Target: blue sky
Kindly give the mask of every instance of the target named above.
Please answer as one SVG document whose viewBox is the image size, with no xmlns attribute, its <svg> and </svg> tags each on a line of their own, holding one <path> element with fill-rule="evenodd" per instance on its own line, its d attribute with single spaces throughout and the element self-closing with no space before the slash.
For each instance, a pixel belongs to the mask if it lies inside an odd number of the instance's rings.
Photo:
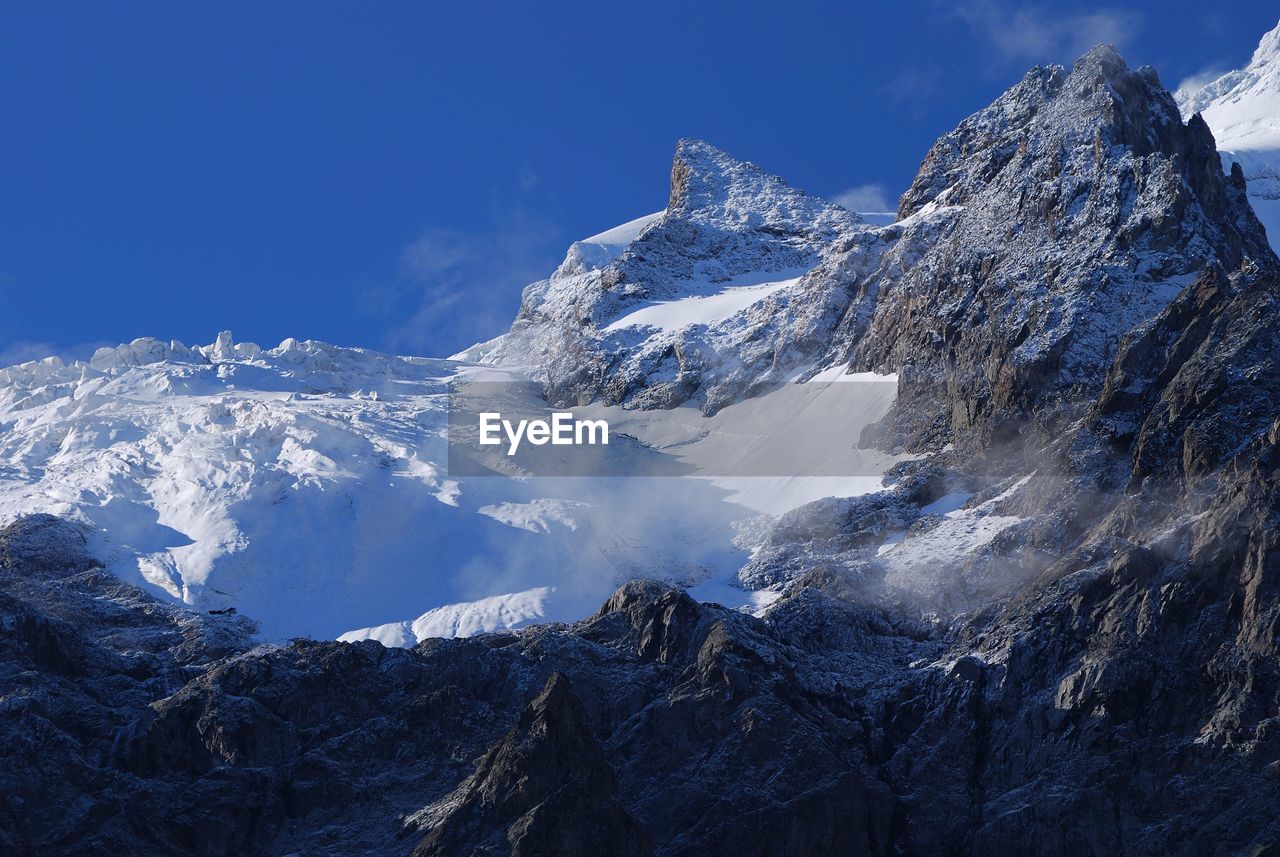
<svg viewBox="0 0 1280 857">
<path fill-rule="evenodd" d="M 571 241 L 664 206 L 673 143 L 681 136 L 698 136 L 818 194 L 894 202 L 934 139 L 994 98 L 1037 62 L 1068 62 L 1096 41 L 1116 42 L 1132 65 L 1153 64 L 1170 88 L 1189 75 L 1241 65 L 1278 14 L 1260 2 L 1022 5 L 998 0 L 904 0 L 892 3 L 650 3 L 638 4 L 502 3 L 12 3 L 0 15 L 0 84 L 6 122 L 0 141 L 0 364 L 148 335 L 205 344 L 223 327 L 268 346 L 290 335 L 408 353 L 445 354 L 506 328 L 523 284 L 549 273 Z"/>
</svg>

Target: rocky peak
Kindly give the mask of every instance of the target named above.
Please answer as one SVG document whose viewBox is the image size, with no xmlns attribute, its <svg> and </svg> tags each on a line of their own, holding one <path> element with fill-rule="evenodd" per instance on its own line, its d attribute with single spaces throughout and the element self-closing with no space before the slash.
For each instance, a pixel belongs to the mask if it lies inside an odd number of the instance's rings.
<svg viewBox="0 0 1280 857">
<path fill-rule="evenodd" d="M 1243 178 L 1221 173 L 1211 132 L 1201 120 L 1183 124 L 1174 101 L 1151 69 L 1130 70 L 1111 47 L 1098 47 L 1081 57 L 1069 73 L 1057 67 L 1035 69 L 991 106 L 973 115 L 934 146 L 902 204 L 902 215 L 932 223 L 932 229 L 909 229 L 887 257 L 919 260 L 887 283 L 878 267 L 862 281 L 867 296 L 847 318 L 855 365 L 903 371 L 903 383 L 891 425 L 911 411 L 909 435 L 981 446 L 1021 433 L 1037 411 L 1094 396 L 1124 334 L 1150 321 L 1205 268 L 1273 270 L 1278 263 L 1246 199 Z"/>
<path fill-rule="evenodd" d="M 768 226 L 789 231 L 808 232 L 825 227 L 847 228 L 862 221 L 857 215 L 790 186 L 780 177 L 769 174 L 753 163 L 737 160 L 718 148 L 700 140 L 686 138 L 678 142 L 673 160 L 668 213 L 670 217 L 729 227 L 736 225 L 753 227 Z"/>
<path fill-rule="evenodd" d="M 866 228 L 858 214 L 794 188 L 753 164 L 737 160 L 706 142 L 688 139 L 679 142 L 673 159 L 669 208 L 576 243 L 552 277 L 526 287 L 516 321 L 508 334 L 469 349 L 460 356 L 482 362 L 544 368 L 555 386 L 554 397 L 565 401 L 599 396 L 598 382 L 608 372 L 586 371 L 588 363 L 610 360 L 618 345 L 604 343 L 610 324 L 641 302 L 703 296 L 728 286 L 791 278 L 814 267 L 841 237 Z"/>
<path fill-rule="evenodd" d="M 673 161 L 669 206 L 665 213 L 640 233 L 614 264 L 602 271 L 603 300 L 593 299 L 590 316 L 598 324 L 612 319 L 619 306 L 641 299 L 678 297 L 715 283 L 758 272 L 791 270 L 812 267 L 835 238 L 863 225 L 860 216 L 795 188 L 751 163 L 736 160 L 710 144 L 685 138 L 678 143 Z"/>
<path fill-rule="evenodd" d="M 1131 71 L 1113 47 L 1100 45 L 1078 59 L 1070 73 L 1060 66 L 1036 67 L 990 106 L 972 115 L 934 145 L 910 189 L 901 200 L 899 218 L 911 216 L 932 201 L 959 206 L 996 181 L 1007 166 L 1025 171 L 1031 162 L 1046 160 L 1058 164 L 1071 149 L 1092 146 L 1099 166 L 1107 158 L 1109 146 L 1122 146 L 1140 157 L 1159 151 L 1204 154 L 1204 141 L 1197 132 L 1184 130 L 1176 104 L 1149 67 Z"/>
</svg>

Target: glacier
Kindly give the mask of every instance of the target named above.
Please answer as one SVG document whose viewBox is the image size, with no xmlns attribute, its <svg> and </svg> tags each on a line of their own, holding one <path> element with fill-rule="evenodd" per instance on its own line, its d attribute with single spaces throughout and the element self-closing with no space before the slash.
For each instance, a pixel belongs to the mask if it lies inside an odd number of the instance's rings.
<svg viewBox="0 0 1280 857">
<path fill-rule="evenodd" d="M 880 478 L 737 479 L 683 479 L 674 491 L 669 477 L 449 478 L 446 441 L 449 384 L 518 377 L 514 370 L 450 360 L 392 356 L 317 342 L 289 340 L 268 350 L 223 334 L 209 347 L 146 339 L 98 351 L 89 362 L 64 363 L 56 357 L 0 370 L 0 522 L 41 511 L 79 522 L 90 535 L 92 549 L 117 576 L 197 610 L 234 609 L 258 622 L 266 638 L 376 639 L 390 645 L 409 645 L 428 636 L 460 636 L 586 615 L 622 581 L 658 575 L 688 586 L 703 586 L 716 600 L 752 610 L 763 602 L 733 582 L 750 551 L 736 544 L 742 522 L 765 510 L 774 514 L 817 496 L 876 490 Z M 653 447 L 715 464 L 733 413 L 695 429 L 703 443 L 690 446 L 669 427 L 650 439 Z M 893 384 L 881 384 L 866 415 L 870 421 L 892 401 Z M 641 414 L 612 409 L 638 435 Z"/>
</svg>

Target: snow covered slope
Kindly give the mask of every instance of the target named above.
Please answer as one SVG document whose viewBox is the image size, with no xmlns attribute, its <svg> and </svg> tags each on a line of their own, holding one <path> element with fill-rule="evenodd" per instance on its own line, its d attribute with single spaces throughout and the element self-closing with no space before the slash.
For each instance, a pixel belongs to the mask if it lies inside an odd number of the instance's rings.
<svg viewBox="0 0 1280 857">
<path fill-rule="evenodd" d="M 0 370 L 0 519 L 40 510 L 81 520 L 102 534 L 94 548 L 123 578 L 145 583 L 200 609 L 235 607 L 260 622 L 268 636 L 308 635 L 323 637 L 491 597 L 553 586 L 556 595 L 522 599 L 522 609 L 506 614 L 486 601 L 453 622 L 454 630 L 474 632 L 543 616 L 575 618 L 623 579 L 658 565 L 695 581 L 723 563 L 727 575 L 735 562 L 728 522 L 737 515 L 711 486 L 679 493 L 690 501 L 655 503 L 643 490 L 615 491 L 587 479 L 580 485 L 479 478 L 464 487 L 444 474 L 446 383 L 472 370 L 449 361 L 392 357 L 316 343 L 287 341 L 270 352 L 223 337 L 201 350 L 149 340 L 99 352 L 90 364 L 63 365 L 55 359 Z"/>
<path fill-rule="evenodd" d="M 813 492 L 849 494 L 877 488 L 880 479 L 803 482 L 743 503 L 740 488 L 708 480 L 661 477 L 451 479 L 446 471 L 447 385 L 514 377 L 506 370 L 442 360 L 390 356 L 313 342 L 286 341 L 272 350 L 236 343 L 224 332 L 213 345 L 195 348 L 149 339 L 99 351 L 90 363 L 64 364 L 55 358 L 0 370 L 0 524 L 34 511 L 62 515 L 92 527 L 95 553 L 117 574 L 200 610 L 233 607 L 259 622 L 269 639 L 293 636 L 371 638 L 401 646 L 426 636 L 466 635 L 548 619 L 577 619 L 594 609 L 622 580 L 659 576 L 688 585 L 709 583 L 719 600 L 755 604 L 751 593 L 725 589 L 748 555 L 735 545 L 736 521 L 803 503 Z M 749 413 L 735 425 L 730 415 L 694 429 L 705 440 L 756 418 Z M 882 384 L 863 421 L 877 419 L 892 400 L 893 385 Z M 702 444 L 682 451 L 696 466 Z"/>
<path fill-rule="evenodd" d="M 1232 163 L 1239 163 L 1247 180 L 1250 200 L 1265 226 L 1273 247 L 1280 248 L 1280 25 L 1263 36 L 1248 65 L 1230 72 L 1199 88 L 1181 89 L 1175 95 L 1185 117 L 1200 113 L 1213 132 L 1227 172 Z"/>
</svg>

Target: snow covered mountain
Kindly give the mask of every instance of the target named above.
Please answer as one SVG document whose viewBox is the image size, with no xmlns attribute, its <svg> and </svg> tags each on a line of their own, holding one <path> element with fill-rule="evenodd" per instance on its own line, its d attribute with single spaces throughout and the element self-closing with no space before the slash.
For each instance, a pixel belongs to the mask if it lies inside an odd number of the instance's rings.
<svg viewBox="0 0 1280 857">
<path fill-rule="evenodd" d="M 1203 166 L 1214 156 L 1202 123 L 1185 126 L 1152 72 L 1128 70 L 1112 50 L 1099 48 L 1071 70 L 1040 69 L 937 143 L 903 201 L 898 222 L 876 228 L 698 140 L 677 145 L 668 208 L 575 243 L 551 278 L 529 286 L 511 332 L 449 360 L 399 358 L 292 339 L 269 351 L 223 337 L 203 348 L 143 339 L 67 367 L 52 359 L 0 371 L 0 519 L 42 511 L 81 521 L 113 571 L 202 610 L 235 607 L 260 622 L 267 636 L 370 637 L 394 644 L 581 616 L 622 580 L 657 574 L 720 602 L 749 606 L 761 598 L 733 586 L 776 588 L 794 577 L 814 551 L 775 544 L 791 525 L 758 537 L 741 529 L 756 514 L 785 515 L 814 500 L 874 493 L 900 456 L 861 448 L 860 435 L 919 452 L 987 446 L 1009 418 L 1049 400 L 1059 424 L 1100 389 L 1117 342 L 1164 309 L 1203 269 L 1275 266 L 1231 177 Z M 449 384 L 527 373 L 546 380 L 550 399 L 604 409 L 626 435 L 712 478 L 683 480 L 678 492 L 659 479 L 457 479 L 446 472 L 445 427 Z M 917 594 L 937 588 L 918 581 L 921 564 L 942 545 L 962 556 L 980 555 L 991 543 L 943 530 L 882 548 Z M 903 529 L 930 517 L 948 494 L 975 495 L 974 487 L 899 479 L 892 505 Z M 806 412 L 835 428 L 811 443 L 790 442 L 779 418 Z M 1001 494 L 1031 472 L 1014 468 L 997 478 Z M 789 476 L 776 469 L 796 451 L 810 455 Z M 832 562 L 854 568 L 862 556 L 822 551 Z M 973 515 L 1002 519 L 1007 498 Z"/>
<path fill-rule="evenodd" d="M 1280 684 L 1280 265 L 1249 205 L 1242 171 L 1224 171 L 1207 124 L 1180 111 L 1151 69 L 1130 70 L 1112 48 L 1098 47 L 1067 68 L 1039 67 L 932 147 L 891 226 L 872 227 L 702 143 L 679 145 L 668 209 L 577 243 L 552 278 L 530 286 L 511 332 L 452 361 L 400 358 L 291 340 L 267 352 L 229 338 L 195 350 L 147 339 L 99 353 L 90 364 L 29 363 L 0 374 L 0 515 L 36 514 L 0 529 L 1 849 L 192 853 L 379 853 L 624 854 L 1265 854 L 1279 850 Z M 444 388 L 530 371 L 553 398 L 609 412 L 647 452 L 713 468 L 712 478 L 654 481 L 457 478 L 441 470 Z M 719 463 L 793 453 L 766 430 L 815 409 L 828 434 L 794 452 L 864 476 L 746 483 Z M 94 553 L 125 577 L 202 606 L 238 606 L 278 636 L 300 630 L 354 641 L 258 646 L 240 617 L 198 615 L 156 602 L 99 569 Z M 537 615 L 580 618 L 459 640 L 419 639 L 520 624 Z M 695 586 L 628 581 L 587 615 L 586 600 L 614 582 L 644 575 Z"/>
<path fill-rule="evenodd" d="M 1280 24 L 1262 38 L 1249 63 L 1243 68 L 1229 72 L 1200 87 L 1179 89 L 1175 96 L 1185 117 L 1199 113 L 1212 130 L 1223 157 L 1224 169 L 1229 171 L 1233 162 L 1240 165 L 1248 182 L 1249 196 L 1255 210 L 1267 229 L 1272 246 L 1280 248 Z"/>
</svg>

